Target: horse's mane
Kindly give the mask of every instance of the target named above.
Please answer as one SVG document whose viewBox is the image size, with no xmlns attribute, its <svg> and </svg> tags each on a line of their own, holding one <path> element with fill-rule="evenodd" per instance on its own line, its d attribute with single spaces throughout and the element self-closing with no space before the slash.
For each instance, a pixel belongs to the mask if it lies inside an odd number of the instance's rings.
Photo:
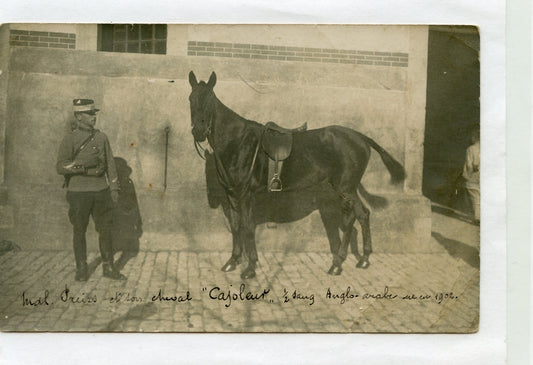
<svg viewBox="0 0 533 365">
<path fill-rule="evenodd" d="M 239 120 L 246 123 L 247 127 L 264 128 L 263 124 L 259 123 L 259 122 L 242 117 L 242 116 L 224 104 L 215 94 L 215 97 L 217 101 L 222 108 L 223 112 L 227 114 L 226 117 Z"/>
</svg>

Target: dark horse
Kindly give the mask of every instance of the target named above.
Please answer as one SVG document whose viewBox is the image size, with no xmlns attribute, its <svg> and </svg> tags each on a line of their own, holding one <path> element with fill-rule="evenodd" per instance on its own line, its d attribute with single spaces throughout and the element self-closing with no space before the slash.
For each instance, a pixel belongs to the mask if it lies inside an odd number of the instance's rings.
<svg viewBox="0 0 533 365">
<path fill-rule="evenodd" d="M 359 185 L 369 161 L 371 147 L 377 151 L 390 174 L 392 183 L 401 183 L 405 178 L 405 171 L 401 164 L 370 138 L 351 129 L 340 126 L 331 126 L 293 134 L 292 154 L 285 160 L 281 174 L 284 192 L 268 192 L 267 186 L 268 174 L 268 156 L 261 149 L 261 139 L 266 126 L 241 117 L 218 100 L 213 90 L 216 83 L 216 73 L 212 73 L 207 83 L 198 81 L 192 70 L 188 76 L 192 91 L 189 97 L 190 102 L 192 130 L 196 146 L 207 139 L 211 147 L 218 183 L 222 186 L 224 193 L 223 209 L 230 223 L 233 240 L 232 256 L 222 268 L 225 272 L 237 269 L 244 250 L 248 257 L 248 267 L 240 274 L 243 279 L 254 277 L 258 258 L 255 241 L 256 224 L 268 221 L 281 223 L 298 220 L 318 209 L 327 234 L 333 259 L 329 274 L 338 275 L 342 272 L 342 263 L 346 259 L 348 245 L 352 242 L 352 250 L 357 257 L 355 221 L 359 221 L 362 229 L 363 245 L 363 256 L 358 258 L 357 267 L 364 268 L 369 267 L 369 256 L 372 251 L 368 209 L 357 194 L 358 190 L 366 198 L 371 196 Z M 341 241 L 339 229 L 344 232 Z"/>
</svg>

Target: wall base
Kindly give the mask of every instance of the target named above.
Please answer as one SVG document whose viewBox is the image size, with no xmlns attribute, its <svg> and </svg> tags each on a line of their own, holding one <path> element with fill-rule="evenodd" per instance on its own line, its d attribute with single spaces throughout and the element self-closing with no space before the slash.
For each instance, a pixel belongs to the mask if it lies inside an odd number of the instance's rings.
<svg viewBox="0 0 533 365">
<path fill-rule="evenodd" d="M 384 210 L 371 213 L 371 226 L 374 252 L 395 253 L 426 253 L 443 252 L 443 248 L 431 241 L 431 205 L 428 199 L 420 195 L 395 194 L 386 196 L 390 205 Z M 256 243 L 258 251 L 313 252 L 329 252 L 329 243 L 318 212 L 314 212 L 309 216 L 297 222 L 280 224 L 263 224 L 258 226 L 256 232 Z M 168 250 L 215 251 L 226 250 L 231 254 L 232 238 L 228 224 L 219 208 L 213 217 L 206 221 L 211 225 L 220 228 L 215 232 L 200 232 L 166 233 L 146 232 L 141 239 L 140 250 Z M 360 226 L 356 223 L 359 250 L 362 251 L 362 240 Z"/>
<path fill-rule="evenodd" d="M 220 208 L 216 209 L 209 208 L 205 192 L 200 189 L 161 192 L 138 189 L 137 193 L 144 231 L 137 246 L 142 250 L 226 251 L 231 252 L 232 240 L 229 225 Z M 7 218 L 0 221 L 13 226 L 11 239 L 23 249 L 33 249 L 72 250 L 72 229 L 67 216 L 68 209 L 63 190 L 54 186 L 36 186 L 29 190 L 15 189 L 10 194 L 10 206 L 5 206 L 0 212 L 5 212 Z M 399 253 L 423 253 L 442 252 L 442 247 L 431 242 L 431 208 L 430 201 L 421 195 L 399 194 L 381 194 L 388 199 L 389 205 L 383 210 L 371 212 L 370 221 L 374 252 Z M 258 226 L 256 232 L 257 250 L 297 252 L 311 251 L 320 252 L 329 252 L 329 244 L 319 213 L 314 211 L 311 215 L 297 222 L 272 225 L 264 224 Z M 87 230 L 88 250 L 97 250 L 98 244 L 92 221 Z M 359 249 L 362 250 L 361 229 L 357 223 Z M 39 205 L 31 205 L 36 201 L 40 201 Z"/>
</svg>

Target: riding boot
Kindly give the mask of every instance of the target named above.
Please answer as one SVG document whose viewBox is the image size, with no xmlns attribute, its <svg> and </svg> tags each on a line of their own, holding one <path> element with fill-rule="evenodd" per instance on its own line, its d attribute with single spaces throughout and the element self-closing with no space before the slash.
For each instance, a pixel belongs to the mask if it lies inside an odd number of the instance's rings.
<svg viewBox="0 0 533 365">
<path fill-rule="evenodd" d="M 88 281 L 88 274 L 86 249 L 85 230 L 78 230 L 74 229 L 74 236 L 73 243 L 74 253 L 76 265 L 75 281 Z"/>
<path fill-rule="evenodd" d="M 76 269 L 75 280 L 78 281 L 87 281 L 88 279 L 88 267 L 86 261 L 76 261 Z"/>
<path fill-rule="evenodd" d="M 114 280 L 127 280 L 127 278 L 117 270 L 115 268 L 112 261 L 108 262 L 104 262 L 102 263 L 103 271 L 103 276 Z"/>
</svg>

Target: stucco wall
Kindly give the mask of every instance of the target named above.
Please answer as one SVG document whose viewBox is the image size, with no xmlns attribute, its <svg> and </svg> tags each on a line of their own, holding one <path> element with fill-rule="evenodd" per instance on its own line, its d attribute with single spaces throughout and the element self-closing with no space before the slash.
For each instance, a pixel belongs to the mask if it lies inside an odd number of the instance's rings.
<svg viewBox="0 0 533 365">
<path fill-rule="evenodd" d="M 54 168 L 58 145 L 71 120 L 71 102 L 74 97 L 93 97 L 101 110 L 97 124 L 109 137 L 115 155 L 124 158 L 133 170 L 131 177 L 136 185 L 144 228 L 141 247 L 145 249 L 155 248 L 223 249 L 230 246 L 231 239 L 221 212 L 208 209 L 205 191 L 204 164 L 194 150 L 190 129 L 188 72 L 193 69 L 199 79 L 207 79 L 213 69 L 219 78 L 214 90 L 221 101 L 244 117 L 261 122 L 273 120 L 287 126 L 294 126 L 306 121 L 312 129 L 332 124 L 349 126 L 369 135 L 407 167 L 408 178 L 404 186 L 394 187 L 387 184 L 390 178 L 375 152 L 363 182 L 369 191 L 385 194 L 391 201 L 390 209 L 372 215 L 375 251 L 398 251 L 427 249 L 423 240 L 429 236 L 429 205 L 421 196 L 421 182 L 427 43 L 427 27 L 362 27 L 360 34 L 354 28 L 343 34 L 340 27 L 326 28 L 303 27 L 288 38 L 282 37 L 286 30 L 266 26 L 253 35 L 234 28 L 211 30 L 205 26 L 176 26 L 169 29 L 169 55 L 145 55 L 12 47 L 10 61 L 6 136 L 7 146 L 6 179 L 9 191 L 9 202 L 14 207 L 16 226 L 10 235 L 22 247 L 55 248 L 70 248 L 71 233 L 66 214 L 67 210 L 60 178 Z M 409 67 L 392 67 L 283 61 L 230 59 L 170 54 L 170 49 L 187 51 L 188 40 L 251 42 L 304 47 L 328 46 L 343 49 L 361 49 L 409 53 Z M 327 250 L 329 246 L 317 213 L 297 224 L 279 225 L 276 230 L 258 227 L 258 247 L 283 248 L 285 244 L 306 249 Z M 170 127 L 167 190 L 163 191 L 165 127 Z"/>
<path fill-rule="evenodd" d="M 10 52 L 9 39 L 9 27 L 4 25 L 5 26 L 0 26 L 0 188 L 1 190 L 4 183 L 5 151 L 5 137 L 7 105 L 7 100 L 8 78 L 9 77 L 8 68 Z M 4 199 L 0 199 L 1 202 Z"/>
<path fill-rule="evenodd" d="M 13 215 L 13 210 L 11 206 L 7 205 L 7 196 L 8 190 L 4 180 L 5 168 L 6 163 L 5 154 L 6 149 L 5 140 L 5 134 L 7 123 L 7 94 L 9 74 L 8 68 L 10 52 L 9 37 L 9 28 L 6 24 L 0 27 L 0 236 L 4 235 L 6 231 L 10 229 L 14 226 Z"/>
</svg>

